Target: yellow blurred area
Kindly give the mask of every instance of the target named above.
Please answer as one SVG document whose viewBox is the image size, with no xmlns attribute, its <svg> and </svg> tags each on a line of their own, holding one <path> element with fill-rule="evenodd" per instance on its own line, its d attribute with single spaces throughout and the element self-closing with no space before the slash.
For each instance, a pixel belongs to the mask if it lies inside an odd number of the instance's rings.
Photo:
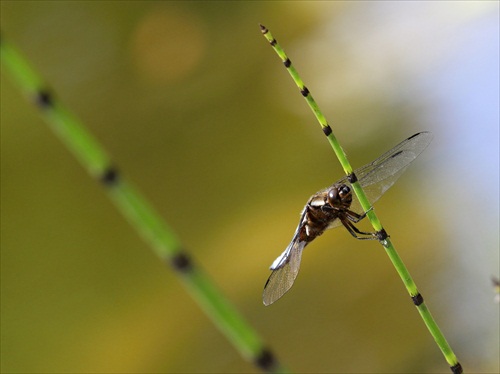
<svg viewBox="0 0 500 374">
<path fill-rule="evenodd" d="M 341 227 L 327 232 L 306 248 L 297 282 L 288 294 L 270 307 L 262 306 L 262 290 L 272 262 L 285 248 L 294 233 L 302 208 L 311 195 L 344 175 L 316 120 L 257 25 L 264 23 L 281 43 L 321 107 L 355 168 L 364 165 L 417 131 L 433 131 L 435 140 L 374 207 L 466 372 L 499 372 L 499 307 L 492 301 L 491 276 L 498 276 L 498 98 L 498 2 L 160 2 L 154 1 L 116 2 L 0 1 L 2 37 L 14 43 L 46 80 L 63 104 L 76 114 L 108 152 L 124 176 L 139 189 L 175 231 L 189 253 L 224 292 L 285 365 L 295 372 L 328 373 L 443 373 L 449 370 L 381 245 L 355 240 Z M 171 269 L 158 259 L 117 211 L 101 187 L 91 179 L 2 70 L 1 79 L 1 371 L 7 373 L 146 373 L 221 373 L 256 372 L 206 317 Z M 365 221 L 360 229 L 371 230 Z"/>
<path fill-rule="evenodd" d="M 138 23 L 131 38 L 131 50 L 133 59 L 141 76 L 156 84 L 163 84 L 175 81 L 182 81 L 186 76 L 194 73 L 203 60 L 203 55 L 207 46 L 202 19 L 185 11 L 179 10 L 172 6 L 159 6 L 149 9 Z"/>
</svg>

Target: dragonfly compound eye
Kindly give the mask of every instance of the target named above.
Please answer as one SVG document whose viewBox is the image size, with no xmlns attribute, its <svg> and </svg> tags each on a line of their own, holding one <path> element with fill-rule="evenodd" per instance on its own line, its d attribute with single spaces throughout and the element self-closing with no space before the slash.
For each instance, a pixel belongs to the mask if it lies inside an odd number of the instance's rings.
<svg viewBox="0 0 500 374">
<path fill-rule="evenodd" d="M 333 206 L 338 204 L 339 200 L 339 192 L 338 188 L 335 187 L 329 190 L 327 197 L 328 203 Z"/>
<path fill-rule="evenodd" d="M 341 197 L 342 198 L 343 198 L 349 195 L 351 191 L 351 189 L 346 185 L 342 185 L 344 186 L 341 186 L 339 193 Z"/>
</svg>

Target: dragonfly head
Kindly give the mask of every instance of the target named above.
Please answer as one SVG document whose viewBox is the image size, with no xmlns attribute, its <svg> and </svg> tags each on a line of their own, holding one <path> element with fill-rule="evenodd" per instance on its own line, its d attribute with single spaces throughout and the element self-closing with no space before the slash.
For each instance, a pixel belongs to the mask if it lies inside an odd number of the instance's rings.
<svg viewBox="0 0 500 374">
<path fill-rule="evenodd" d="M 352 199 L 352 193 L 350 187 L 345 184 L 334 186 L 328 191 L 327 200 L 329 204 L 333 207 L 346 206 L 350 206 Z"/>
</svg>

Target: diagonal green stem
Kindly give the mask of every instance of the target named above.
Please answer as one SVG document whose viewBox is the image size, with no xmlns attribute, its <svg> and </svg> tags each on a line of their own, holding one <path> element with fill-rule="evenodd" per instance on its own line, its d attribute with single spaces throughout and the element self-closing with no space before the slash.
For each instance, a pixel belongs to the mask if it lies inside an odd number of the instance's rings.
<svg viewBox="0 0 500 374">
<path fill-rule="evenodd" d="M 37 103 L 45 119 L 52 129 L 75 155 L 92 176 L 102 182 L 117 207 L 137 230 L 151 245 L 154 251 L 161 259 L 169 262 L 175 270 L 191 295 L 217 327 L 222 331 L 244 358 L 252 362 L 263 371 L 272 372 L 285 372 L 286 370 L 263 344 L 262 340 L 235 308 L 202 270 L 188 255 L 173 231 L 152 208 L 136 189 L 119 176 L 117 169 L 112 165 L 104 150 L 87 131 L 81 122 L 57 100 L 47 90 L 43 81 L 22 56 L 9 44 L 2 40 L 0 44 L 0 51 L 2 71 L 9 75 L 30 100 Z"/>
<path fill-rule="evenodd" d="M 357 197 L 362 207 L 376 232 L 380 242 L 384 247 L 390 259 L 401 278 L 404 284 L 424 322 L 443 354 L 451 369 L 454 374 L 463 373 L 462 368 L 455 355 L 428 309 L 412 278 L 375 213 L 362 188 L 355 177 L 351 183 Z M 282 48 L 266 27 L 260 25 L 263 35 L 269 42 L 284 64 L 321 126 L 325 134 L 345 172 L 348 177 L 353 177 L 353 170 L 349 162 L 345 153 L 333 133 L 326 119 L 309 91 L 301 79 L 297 71 Z"/>
</svg>

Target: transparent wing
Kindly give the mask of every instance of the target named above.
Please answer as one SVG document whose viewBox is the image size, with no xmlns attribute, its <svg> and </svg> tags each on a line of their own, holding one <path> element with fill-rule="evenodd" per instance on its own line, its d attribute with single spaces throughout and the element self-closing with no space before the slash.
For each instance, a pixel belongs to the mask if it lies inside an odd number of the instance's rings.
<svg viewBox="0 0 500 374">
<path fill-rule="evenodd" d="M 284 295 L 292 286 L 299 272 L 302 252 L 307 243 L 304 241 L 299 242 L 298 239 L 292 241 L 287 249 L 281 256 L 281 260 L 275 265 L 276 261 L 272 264 L 276 266 L 275 267 L 272 272 L 265 285 L 263 293 L 263 303 L 267 306 L 273 303 Z"/>
<path fill-rule="evenodd" d="M 300 241 L 300 233 L 305 221 L 306 209 L 305 207 L 301 213 L 300 220 L 291 242 L 285 250 L 273 263 L 270 268 L 272 272 L 265 285 L 263 293 L 263 303 L 267 306 L 273 303 L 284 295 L 292 286 L 299 272 L 302 252 L 308 242 Z"/>
<path fill-rule="evenodd" d="M 417 158 L 429 144 L 433 137 L 431 132 L 420 132 L 408 138 L 372 162 L 354 171 L 357 177 L 359 182 L 372 205 L 393 185 L 413 160 Z M 353 195 L 353 200 L 350 210 L 361 214 L 363 211 L 356 197 Z M 350 184 L 346 176 L 333 184 Z M 340 221 L 336 220 L 332 227 L 340 226 Z"/>
</svg>

